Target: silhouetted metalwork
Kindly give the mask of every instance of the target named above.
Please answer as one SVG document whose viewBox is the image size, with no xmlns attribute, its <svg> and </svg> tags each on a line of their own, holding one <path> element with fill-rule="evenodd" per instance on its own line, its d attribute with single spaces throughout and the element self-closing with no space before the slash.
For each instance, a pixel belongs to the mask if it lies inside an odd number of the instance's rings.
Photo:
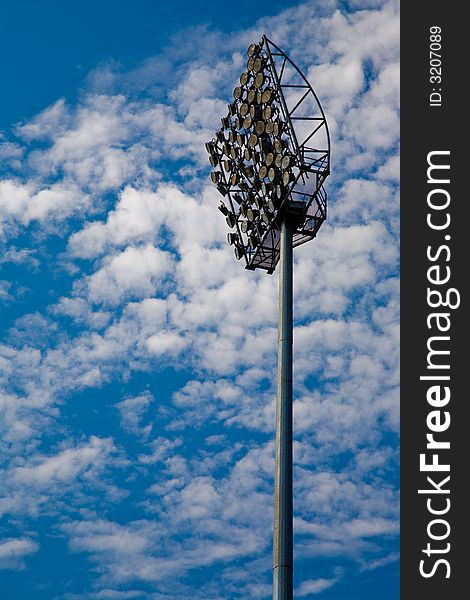
<svg viewBox="0 0 470 600">
<path fill-rule="evenodd" d="M 248 50 L 247 70 L 241 74 L 239 85 L 233 90 L 233 102 L 228 105 L 228 114 L 221 119 L 222 127 L 206 145 L 213 171 L 210 177 L 224 198 L 220 206 L 230 230 L 228 241 L 234 248 L 237 259 L 245 258 L 247 269 L 263 268 L 272 274 L 279 259 L 280 227 L 284 211 L 289 203 L 296 204 L 297 221 L 293 236 L 294 247 L 304 243 L 315 236 L 326 217 L 327 209 L 327 196 L 323 184 L 330 171 L 330 139 L 325 115 L 313 89 L 296 65 L 268 37 L 264 36 L 259 44 L 251 44 Z"/>
<path fill-rule="evenodd" d="M 226 239 L 234 248 L 236 259 L 244 259 L 248 269 L 262 268 L 271 274 L 280 260 L 277 383 L 273 565 L 273 600 L 292 600 L 293 588 L 292 397 L 293 281 L 293 248 L 314 238 L 327 216 L 327 196 L 323 184 L 330 171 L 330 138 L 324 112 L 312 87 L 296 65 L 268 37 L 264 36 L 259 44 L 251 44 L 247 50 L 248 58 L 246 68 L 233 92 L 233 100 L 228 106 L 228 114 L 221 119 L 222 127 L 206 145 L 212 167 L 211 178 L 224 199 L 219 206 L 230 230 Z"/>
</svg>

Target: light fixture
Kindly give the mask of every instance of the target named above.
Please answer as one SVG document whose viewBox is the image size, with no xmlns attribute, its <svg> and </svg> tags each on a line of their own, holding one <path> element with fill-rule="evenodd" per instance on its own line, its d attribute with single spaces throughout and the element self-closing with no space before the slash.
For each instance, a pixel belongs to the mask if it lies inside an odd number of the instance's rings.
<svg viewBox="0 0 470 600">
<path fill-rule="evenodd" d="M 275 492 L 273 570 L 273 600 L 293 600 L 292 572 L 293 566 L 292 459 L 292 310 L 293 248 L 314 238 L 326 218 L 327 198 L 323 185 L 330 171 L 330 140 L 324 112 L 311 85 L 289 57 L 264 35 L 259 44 L 253 43 L 248 48 L 246 70 L 239 76 L 239 84 L 233 90 L 233 100 L 228 106 L 228 114 L 221 119 L 222 129 L 205 145 L 212 168 L 211 180 L 227 201 L 219 206 L 231 231 L 227 234 L 227 242 L 233 247 L 237 260 L 244 258 L 247 269 L 262 268 L 271 274 L 280 260 L 279 293 L 279 307 L 278 382 L 276 412 Z"/>
</svg>

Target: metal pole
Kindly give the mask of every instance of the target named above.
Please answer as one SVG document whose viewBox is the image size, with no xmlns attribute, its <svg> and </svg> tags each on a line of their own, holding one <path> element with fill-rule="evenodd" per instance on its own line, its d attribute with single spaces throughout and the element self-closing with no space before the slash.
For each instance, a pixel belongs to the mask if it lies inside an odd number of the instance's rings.
<svg viewBox="0 0 470 600">
<path fill-rule="evenodd" d="M 274 506 L 273 580 L 273 600 L 293 600 L 293 496 L 292 473 L 292 362 L 293 339 L 293 223 L 286 214 L 281 224 L 279 287 L 278 360 L 276 418 L 275 481 Z"/>
</svg>

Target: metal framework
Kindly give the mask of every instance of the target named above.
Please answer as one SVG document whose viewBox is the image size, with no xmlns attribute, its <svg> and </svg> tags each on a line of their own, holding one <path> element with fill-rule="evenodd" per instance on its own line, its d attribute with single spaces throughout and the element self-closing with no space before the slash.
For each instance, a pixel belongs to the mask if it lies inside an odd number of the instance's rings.
<svg viewBox="0 0 470 600">
<path fill-rule="evenodd" d="M 234 246 L 237 259 L 244 258 L 248 269 L 262 268 L 272 274 L 279 260 L 280 244 L 280 224 L 286 209 L 294 210 L 297 215 L 297 224 L 293 234 L 293 246 L 298 246 L 315 237 L 327 214 L 327 196 L 323 184 L 330 171 L 330 140 L 326 118 L 313 88 L 292 60 L 264 35 L 259 44 L 251 44 L 248 50 L 247 70 L 240 75 L 240 85 L 234 88 L 232 103 L 228 105 L 228 114 L 221 119 L 222 127 L 206 146 L 214 170 L 210 176 L 226 200 L 219 207 L 232 231 L 228 235 L 228 242 Z"/>
<path fill-rule="evenodd" d="M 327 197 L 323 184 L 330 171 L 330 138 L 324 112 L 312 87 L 296 65 L 268 37 L 264 36 L 259 44 L 251 44 L 248 49 L 247 70 L 240 75 L 240 84 L 233 91 L 234 100 L 228 107 L 228 114 L 221 119 L 222 127 L 206 145 L 213 170 L 210 177 L 224 198 L 219 207 L 229 227 L 228 243 L 234 246 L 236 259 L 244 258 L 247 269 L 261 268 L 272 274 L 279 261 L 278 373 L 277 377 L 273 565 L 273 600 L 293 600 L 293 487 L 292 442 L 293 436 L 292 399 L 293 305 L 293 248 L 314 238 L 327 215 Z"/>
</svg>

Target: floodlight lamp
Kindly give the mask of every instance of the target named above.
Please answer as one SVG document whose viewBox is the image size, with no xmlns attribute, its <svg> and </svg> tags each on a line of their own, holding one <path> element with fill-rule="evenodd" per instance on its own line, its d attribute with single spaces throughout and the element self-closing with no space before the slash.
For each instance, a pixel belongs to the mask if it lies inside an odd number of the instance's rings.
<svg viewBox="0 0 470 600">
<path fill-rule="evenodd" d="M 254 60 L 253 65 L 253 71 L 256 73 L 260 72 L 263 68 L 263 60 L 259 57 L 258 57 Z"/>
<path fill-rule="evenodd" d="M 254 89 L 250 89 L 247 96 L 247 100 L 249 104 L 253 104 L 253 103 L 256 99 L 257 94 L 255 90 Z"/>
<path fill-rule="evenodd" d="M 221 203 L 218 207 L 219 211 L 225 216 L 229 214 L 229 211 L 225 204 L 222 201 Z"/>
<path fill-rule="evenodd" d="M 249 130 L 252 124 L 252 118 L 250 113 L 249 115 L 247 115 L 243 121 L 242 126 L 243 129 L 245 130 Z"/>
<path fill-rule="evenodd" d="M 243 72 L 240 77 L 240 82 L 242 86 L 245 86 L 247 84 L 251 77 L 249 73 L 247 72 Z"/>
<path fill-rule="evenodd" d="M 236 222 L 236 218 L 234 214 L 230 213 L 228 213 L 226 217 L 226 221 L 228 226 L 231 228 L 235 227 Z"/>
<path fill-rule="evenodd" d="M 244 248 L 241 246 L 236 246 L 235 249 L 235 255 L 238 260 L 240 260 L 245 254 Z"/>
<path fill-rule="evenodd" d="M 238 235 L 235 233 L 229 232 L 227 235 L 227 241 L 229 245 L 231 245 L 235 244 L 238 240 Z"/>
<path fill-rule="evenodd" d="M 286 170 L 286 171 L 283 172 L 282 177 L 283 184 L 287 187 L 293 180 L 294 182 L 294 176 L 292 172 Z"/>
<path fill-rule="evenodd" d="M 254 199 L 254 203 L 255 205 L 258 209 L 259 210 L 262 208 L 263 204 L 262 200 L 259 196 L 255 196 Z"/>
<path fill-rule="evenodd" d="M 241 230 L 243 233 L 247 233 L 248 231 L 252 226 L 252 224 L 248 221 L 245 220 L 241 222 Z"/>
</svg>

